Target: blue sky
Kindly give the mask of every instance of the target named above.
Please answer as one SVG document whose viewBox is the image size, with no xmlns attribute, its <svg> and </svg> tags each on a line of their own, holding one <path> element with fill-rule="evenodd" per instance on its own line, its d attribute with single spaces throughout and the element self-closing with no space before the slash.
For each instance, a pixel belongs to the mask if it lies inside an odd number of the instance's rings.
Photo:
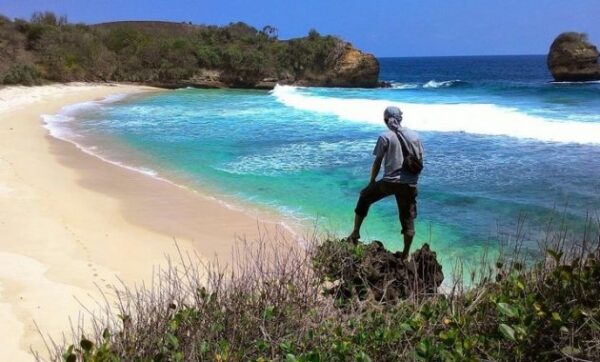
<svg viewBox="0 0 600 362">
<path fill-rule="evenodd" d="M 343 0 L 310 0 L 296 1 L 274 0 L 161 0 L 1 0 L 0 13 L 10 17 L 29 18 L 34 10 L 48 10 L 67 15 L 70 21 L 92 23 L 119 20 L 155 20 L 188 21 L 198 24 L 226 24 L 230 22 L 244 21 L 258 28 L 268 25 L 277 26 L 281 38 L 304 36 L 311 27 L 322 33 L 341 36 L 355 45 L 378 56 L 482 55 L 511 54 L 545 54 L 551 42 L 560 32 L 569 30 L 589 33 L 591 41 L 600 46 L 600 0 L 375 0 L 371 1 Z"/>
</svg>

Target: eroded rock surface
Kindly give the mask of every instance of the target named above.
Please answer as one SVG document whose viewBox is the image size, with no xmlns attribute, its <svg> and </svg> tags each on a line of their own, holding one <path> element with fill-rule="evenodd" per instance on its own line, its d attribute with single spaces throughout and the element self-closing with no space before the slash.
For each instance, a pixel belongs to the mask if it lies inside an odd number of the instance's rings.
<svg viewBox="0 0 600 362">
<path fill-rule="evenodd" d="M 392 302 L 396 300 L 403 299 L 415 294 L 423 295 L 436 293 L 444 278 L 441 265 L 437 260 L 436 253 L 426 244 L 413 253 L 409 261 L 402 260 L 399 252 L 393 253 L 389 251 L 378 240 L 368 244 L 359 244 L 355 245 L 342 241 L 328 241 L 318 247 L 315 256 L 315 264 L 317 268 L 329 281 L 326 288 L 338 297 L 344 299 L 356 297 L 362 300 L 369 299 L 381 302 Z"/>
<path fill-rule="evenodd" d="M 573 32 L 567 32 L 559 35 L 551 45 L 547 60 L 548 67 L 553 76 L 556 81 L 591 81 L 600 80 L 600 65 L 598 61 L 600 54 L 595 46 L 588 41 L 585 34 Z"/>
<path fill-rule="evenodd" d="M 361 87 L 370 88 L 380 86 L 379 79 L 379 63 L 375 56 L 371 54 L 365 53 L 360 50 L 353 47 L 350 43 L 339 41 L 335 49 L 330 54 L 326 63 L 331 65 L 326 69 L 319 73 L 309 72 L 299 75 L 293 79 L 278 79 L 278 83 L 305 86 L 340 87 Z"/>
</svg>

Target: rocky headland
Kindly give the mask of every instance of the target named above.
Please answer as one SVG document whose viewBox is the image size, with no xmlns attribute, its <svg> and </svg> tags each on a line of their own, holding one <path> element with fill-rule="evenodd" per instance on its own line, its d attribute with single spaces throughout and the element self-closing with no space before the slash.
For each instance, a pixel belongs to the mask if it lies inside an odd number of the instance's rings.
<svg viewBox="0 0 600 362">
<path fill-rule="evenodd" d="M 572 32 L 566 32 L 559 35 L 553 42 L 550 48 L 547 60 L 548 67 L 555 80 L 561 82 L 569 82 L 592 81 L 600 80 L 600 65 L 598 61 L 600 54 L 596 46 L 589 42 L 586 35 L 582 33 Z"/>
<path fill-rule="evenodd" d="M 217 26 L 155 21 L 124 21 L 90 25 L 69 23 L 66 18 L 46 12 L 34 14 L 29 21 L 0 16 L 0 84 L 22 84 L 29 85 L 56 82 L 84 81 L 91 82 L 128 82 L 169 88 L 192 87 L 217 88 L 248 88 L 269 89 L 278 84 L 333 87 L 379 87 L 379 63 L 375 57 L 353 47 L 349 42 L 333 36 L 323 36 L 313 29 L 303 38 L 279 40 L 277 28 L 265 26 L 261 31 L 243 23 L 232 23 L 226 26 Z"/>
</svg>

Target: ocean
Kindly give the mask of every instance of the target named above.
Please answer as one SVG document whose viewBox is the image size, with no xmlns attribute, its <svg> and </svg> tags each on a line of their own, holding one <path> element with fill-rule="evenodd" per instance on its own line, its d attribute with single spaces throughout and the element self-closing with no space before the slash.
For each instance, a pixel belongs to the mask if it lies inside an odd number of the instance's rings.
<svg viewBox="0 0 600 362">
<path fill-rule="evenodd" d="M 598 218 L 600 205 L 600 83 L 553 83 L 543 56 L 434 57 L 420 58 L 382 58 L 380 78 L 393 84 L 387 89 L 304 88 L 278 85 L 273 91 L 184 89 L 141 96 L 119 97 L 67 107 L 59 114 L 45 119 L 52 134 L 77 144 L 85 151 L 117 164 L 194 188 L 200 188 L 225 199 L 272 210 L 340 237 L 351 232 L 354 208 L 359 191 L 368 181 L 373 149 L 379 133 L 386 131 L 382 116 L 385 106 L 398 105 L 404 112 L 404 125 L 419 132 L 425 148 L 425 166 L 419 186 L 417 230 L 413 248 L 427 241 L 442 258 L 447 269 L 457 260 L 476 260 L 484 252 L 495 253 L 502 244 L 521 236 L 527 249 L 536 250 L 538 241 L 548 231 L 565 227 L 576 235 L 582 232 L 588 217 Z M 379 239 L 392 250 L 402 249 L 398 218 L 393 197 L 374 205 L 362 231 L 363 240 Z"/>
</svg>

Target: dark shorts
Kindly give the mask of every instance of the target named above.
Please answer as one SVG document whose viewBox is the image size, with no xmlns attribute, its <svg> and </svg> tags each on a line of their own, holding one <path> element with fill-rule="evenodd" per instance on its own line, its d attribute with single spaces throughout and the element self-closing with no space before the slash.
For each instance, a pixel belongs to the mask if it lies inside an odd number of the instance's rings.
<svg viewBox="0 0 600 362">
<path fill-rule="evenodd" d="M 398 206 L 399 216 L 402 228 L 402 233 L 408 235 L 415 235 L 414 221 L 417 216 L 417 207 L 416 198 L 418 193 L 416 185 L 412 185 L 399 183 L 393 183 L 380 180 L 369 185 L 361 191 L 360 196 L 355 209 L 355 213 L 366 218 L 370 206 L 374 203 L 390 195 L 394 195 Z"/>
</svg>

